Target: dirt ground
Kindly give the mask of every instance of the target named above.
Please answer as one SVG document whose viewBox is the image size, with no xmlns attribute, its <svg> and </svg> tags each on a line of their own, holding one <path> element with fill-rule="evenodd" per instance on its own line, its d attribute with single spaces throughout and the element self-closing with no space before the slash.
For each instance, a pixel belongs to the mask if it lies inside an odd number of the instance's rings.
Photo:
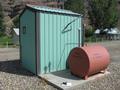
<svg viewBox="0 0 120 90">
<path fill-rule="evenodd" d="M 35 76 L 31 73 L 26 70 L 20 66 L 19 57 L 19 49 L 15 48 L 0 48 L 0 90 L 55 90 L 57 89 L 50 85 L 49 85 L 45 82 L 39 78 Z M 94 83 L 94 81 L 82 86 L 79 86 L 73 89 L 78 90 L 120 90 L 120 77 L 119 79 L 120 71 L 120 41 L 109 41 L 105 42 L 99 43 L 96 44 L 100 44 L 107 48 L 110 54 L 111 62 L 111 63 L 108 68 L 108 69 L 112 74 L 106 78 L 100 79 L 96 84 L 96 80 Z M 92 43 L 88 43 L 88 45 L 90 44 Z M 97 43 L 93 43 L 91 44 L 95 44 Z"/>
</svg>

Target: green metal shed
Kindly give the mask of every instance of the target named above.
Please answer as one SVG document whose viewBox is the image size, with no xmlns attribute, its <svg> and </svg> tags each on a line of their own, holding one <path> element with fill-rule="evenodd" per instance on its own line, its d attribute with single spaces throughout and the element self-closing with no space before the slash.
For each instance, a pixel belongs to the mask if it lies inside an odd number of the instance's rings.
<svg viewBox="0 0 120 90">
<path fill-rule="evenodd" d="M 67 65 L 67 58 L 69 54 L 70 51 L 75 47 L 81 46 L 83 41 L 82 40 L 82 36 L 83 32 L 82 27 L 82 16 L 79 14 L 67 10 L 57 9 L 41 6 L 31 5 L 27 5 L 23 12 L 21 13 L 20 18 L 20 56 L 22 63 L 23 67 L 24 67 L 35 74 L 39 75 L 42 74 L 63 70 L 65 70 Z"/>
</svg>

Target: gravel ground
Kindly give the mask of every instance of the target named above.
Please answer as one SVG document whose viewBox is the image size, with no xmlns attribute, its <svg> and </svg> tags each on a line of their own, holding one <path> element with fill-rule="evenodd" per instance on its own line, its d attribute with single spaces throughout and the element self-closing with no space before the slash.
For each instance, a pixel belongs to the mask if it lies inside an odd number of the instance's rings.
<svg viewBox="0 0 120 90">
<path fill-rule="evenodd" d="M 31 73 L 26 70 L 20 66 L 20 61 L 18 60 L 19 58 L 19 52 L 18 54 L 19 50 L 18 49 L 10 48 L 9 49 L 5 48 L 6 49 L 0 49 L 0 90 L 55 90 L 57 89 L 49 85 L 43 80 L 42 80 L 39 78 L 35 76 Z"/>
<path fill-rule="evenodd" d="M 14 48 L 5 49 L 1 48 L 3 49 L 0 49 L 0 90 L 57 90 L 57 89 L 50 85 L 49 85 L 43 80 L 35 76 L 31 73 L 24 69 L 20 66 L 19 57 L 19 50 Z M 104 77 L 100 78 L 99 78 L 95 81 L 91 81 L 87 83 L 76 87 L 71 90 L 120 90 L 120 41 L 111 41 L 113 42 L 110 42 L 98 43 L 101 44 L 107 48 L 109 50 L 111 58 L 111 63 L 108 68 L 108 72 L 109 70 L 111 74 L 108 75 Z"/>
<path fill-rule="evenodd" d="M 99 78 L 93 81 L 87 82 L 87 83 L 80 86 L 78 86 L 71 90 L 120 90 L 120 63 L 114 63 L 114 62 L 110 64 L 108 70 L 110 73 L 110 74 L 105 76 L 101 78 Z"/>
</svg>

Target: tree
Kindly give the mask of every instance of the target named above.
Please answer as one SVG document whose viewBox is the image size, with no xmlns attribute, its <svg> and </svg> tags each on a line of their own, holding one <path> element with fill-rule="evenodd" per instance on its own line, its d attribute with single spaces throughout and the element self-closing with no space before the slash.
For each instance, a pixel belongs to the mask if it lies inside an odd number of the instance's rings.
<svg viewBox="0 0 120 90">
<path fill-rule="evenodd" d="M 65 2 L 65 9 L 70 10 L 77 13 L 84 14 L 84 0 L 68 0 L 66 1 Z"/>
<path fill-rule="evenodd" d="M 106 28 L 113 28 L 117 25 L 118 19 L 117 6 L 116 8 L 117 4 L 117 1 L 115 0 L 89 0 L 89 15 L 91 23 L 91 24 L 94 28 L 95 29 L 102 29 L 102 30 Z"/>
<path fill-rule="evenodd" d="M 18 28 L 19 26 L 19 15 L 18 15 L 14 18 L 13 22 L 15 27 Z"/>
<path fill-rule="evenodd" d="M 0 35 L 4 33 L 4 29 L 3 20 L 3 11 L 1 3 L 0 4 Z"/>
</svg>

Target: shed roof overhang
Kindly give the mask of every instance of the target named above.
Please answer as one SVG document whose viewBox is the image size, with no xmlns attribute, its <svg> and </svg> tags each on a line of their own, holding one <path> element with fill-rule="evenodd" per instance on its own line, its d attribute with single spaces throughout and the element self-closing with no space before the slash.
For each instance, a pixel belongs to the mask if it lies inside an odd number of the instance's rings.
<svg viewBox="0 0 120 90">
<path fill-rule="evenodd" d="M 24 13 L 26 9 L 30 10 L 34 12 L 45 12 L 50 13 L 63 14 L 67 15 L 78 16 L 82 17 L 84 15 L 76 13 L 75 13 L 69 10 L 60 9 L 56 8 L 46 7 L 48 6 L 43 6 L 33 5 L 27 4 L 25 8 L 21 14 L 20 15 L 21 17 L 23 13 Z"/>
</svg>

